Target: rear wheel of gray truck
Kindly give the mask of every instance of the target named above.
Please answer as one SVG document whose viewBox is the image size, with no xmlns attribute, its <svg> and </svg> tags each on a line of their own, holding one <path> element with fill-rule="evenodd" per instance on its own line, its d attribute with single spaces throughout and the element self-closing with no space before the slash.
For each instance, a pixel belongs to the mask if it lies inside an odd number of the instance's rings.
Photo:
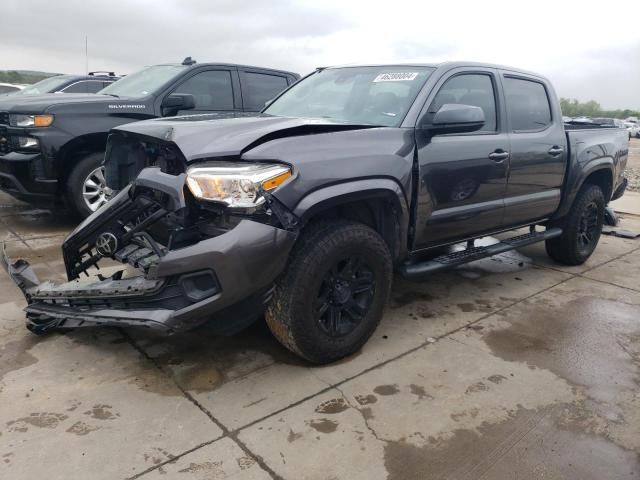
<svg viewBox="0 0 640 480">
<path fill-rule="evenodd" d="M 327 220 L 311 224 L 303 232 L 292 252 L 286 271 L 277 283 L 273 298 L 267 308 L 265 316 L 269 327 L 276 338 L 288 349 L 313 363 L 322 364 L 337 360 L 357 351 L 363 346 L 375 330 L 380 320 L 390 292 L 393 272 L 391 257 L 387 245 L 377 232 L 365 225 L 347 220 Z"/>
<path fill-rule="evenodd" d="M 583 263 L 591 256 L 597 245 L 600 237 L 604 219 L 605 199 L 601 188 L 597 185 L 585 184 L 579 192 L 569 213 L 560 226 L 563 230 L 563 235 L 546 241 L 546 250 L 548 255 L 557 262 L 569 265 L 579 265 Z"/>
<path fill-rule="evenodd" d="M 85 218 L 98 209 L 107 202 L 108 196 L 108 187 L 107 189 L 102 163 L 105 152 L 96 152 L 87 155 L 80 159 L 73 169 L 67 180 L 67 197 L 70 206 L 79 217 Z"/>
</svg>

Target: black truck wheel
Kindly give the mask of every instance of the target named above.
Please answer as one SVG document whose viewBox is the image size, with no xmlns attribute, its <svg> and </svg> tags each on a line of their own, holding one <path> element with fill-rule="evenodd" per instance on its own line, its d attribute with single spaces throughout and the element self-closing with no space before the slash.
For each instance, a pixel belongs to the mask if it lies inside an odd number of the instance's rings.
<svg viewBox="0 0 640 480">
<path fill-rule="evenodd" d="M 87 155 L 80 160 L 73 169 L 67 180 L 67 193 L 70 207 L 82 218 L 87 217 L 107 202 L 108 189 L 106 185 L 102 163 L 104 155 L 104 152 L 96 152 Z"/>
<path fill-rule="evenodd" d="M 308 226 L 302 234 L 293 250 L 286 270 L 276 286 L 274 295 L 267 308 L 265 316 L 270 329 L 278 340 L 288 349 L 313 363 L 322 364 L 331 362 L 358 351 L 366 342 L 375 330 L 380 320 L 390 292 L 393 274 L 391 257 L 387 245 L 377 232 L 365 225 L 347 220 L 320 221 Z"/>
<path fill-rule="evenodd" d="M 591 255 L 598 244 L 604 220 L 605 199 L 601 188 L 596 185 L 586 184 L 579 192 L 569 213 L 561 225 L 563 232 L 561 236 L 546 241 L 546 251 L 551 258 L 566 265 L 578 265 L 584 263 Z"/>
</svg>

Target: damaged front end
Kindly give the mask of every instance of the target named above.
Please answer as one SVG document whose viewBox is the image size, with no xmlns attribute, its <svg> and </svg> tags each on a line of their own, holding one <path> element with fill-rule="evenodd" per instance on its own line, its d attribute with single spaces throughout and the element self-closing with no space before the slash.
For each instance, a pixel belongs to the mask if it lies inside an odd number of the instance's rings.
<svg viewBox="0 0 640 480">
<path fill-rule="evenodd" d="M 63 253 L 68 282 L 60 285 L 49 282 L 41 283 L 25 260 L 10 261 L 3 248 L 0 262 L 24 294 L 28 304 L 25 309 L 28 329 L 39 334 L 53 329 L 92 326 L 137 326 L 172 333 L 189 329 L 210 320 L 219 333 L 230 334 L 245 327 L 259 316 L 270 297 L 274 281 L 283 269 L 296 236 L 295 218 L 266 191 L 263 208 L 246 215 L 232 214 L 223 204 L 196 199 L 185 185 L 187 173 L 164 173 L 159 166 L 143 169 L 134 182 L 82 223 L 64 240 Z M 115 262 L 122 265 L 107 276 L 101 274 L 101 264 Z"/>
</svg>

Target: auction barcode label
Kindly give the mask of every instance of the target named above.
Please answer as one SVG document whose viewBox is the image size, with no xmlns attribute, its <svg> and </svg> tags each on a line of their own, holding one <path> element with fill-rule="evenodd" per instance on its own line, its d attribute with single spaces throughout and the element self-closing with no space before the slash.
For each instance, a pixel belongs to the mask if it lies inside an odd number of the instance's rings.
<svg viewBox="0 0 640 480">
<path fill-rule="evenodd" d="M 412 81 L 418 76 L 418 72 L 398 72 L 396 73 L 384 73 L 377 76 L 372 82 L 399 81 Z"/>
</svg>

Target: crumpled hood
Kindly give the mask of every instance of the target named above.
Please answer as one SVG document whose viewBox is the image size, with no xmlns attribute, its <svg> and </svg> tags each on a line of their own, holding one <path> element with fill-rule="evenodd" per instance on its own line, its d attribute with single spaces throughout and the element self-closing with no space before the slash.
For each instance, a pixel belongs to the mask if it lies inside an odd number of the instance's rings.
<svg viewBox="0 0 640 480">
<path fill-rule="evenodd" d="M 313 119 L 278 117 L 256 114 L 249 117 L 232 115 L 212 115 L 198 115 L 151 120 L 132 123 L 115 128 L 114 131 L 127 132 L 176 144 L 188 162 L 215 157 L 238 158 L 245 152 L 261 144 L 276 139 L 297 136 L 372 128 L 374 126 L 349 124 L 323 119 Z"/>
</svg>

